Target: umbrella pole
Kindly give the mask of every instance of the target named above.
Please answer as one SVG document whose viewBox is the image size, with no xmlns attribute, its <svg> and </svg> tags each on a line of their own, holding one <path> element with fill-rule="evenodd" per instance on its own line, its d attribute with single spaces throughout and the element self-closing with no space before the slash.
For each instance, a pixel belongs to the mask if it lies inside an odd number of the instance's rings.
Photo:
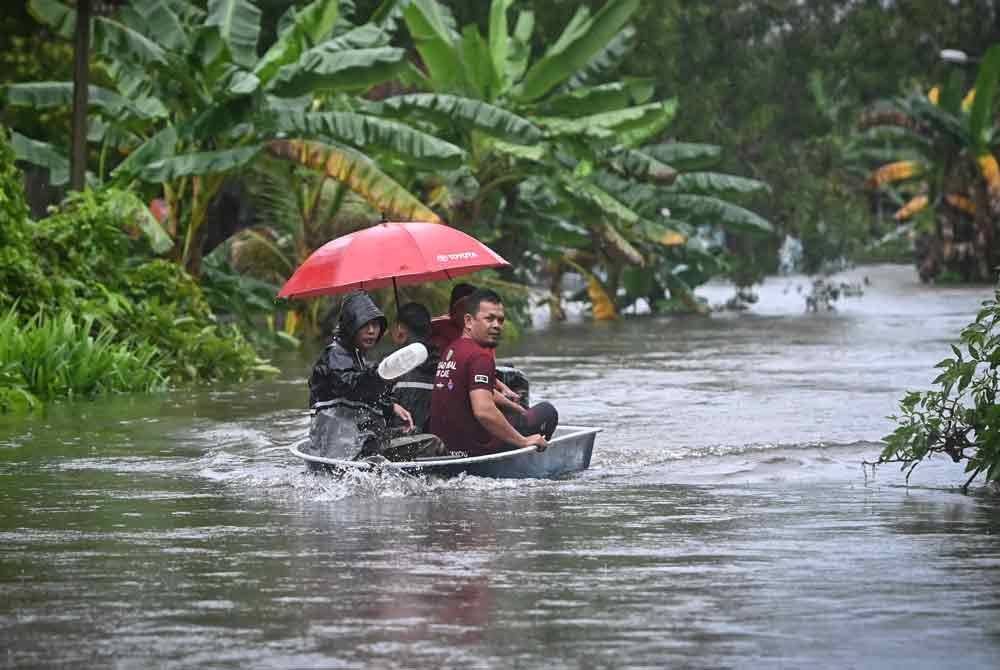
<svg viewBox="0 0 1000 670">
<path fill-rule="evenodd" d="M 398 289 L 396 279 L 394 276 L 392 280 L 393 282 L 394 294 L 395 304 L 395 308 L 397 317 L 398 319 L 399 309 L 400 307 Z"/>
</svg>

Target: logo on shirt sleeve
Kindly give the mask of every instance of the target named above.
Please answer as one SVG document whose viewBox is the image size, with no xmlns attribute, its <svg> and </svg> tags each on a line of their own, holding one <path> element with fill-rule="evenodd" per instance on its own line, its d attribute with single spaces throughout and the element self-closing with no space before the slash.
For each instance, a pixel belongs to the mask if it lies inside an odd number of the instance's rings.
<svg viewBox="0 0 1000 670">
<path fill-rule="evenodd" d="M 481 383 L 488 384 L 489 380 L 487 375 L 474 375 L 474 383 Z"/>
</svg>

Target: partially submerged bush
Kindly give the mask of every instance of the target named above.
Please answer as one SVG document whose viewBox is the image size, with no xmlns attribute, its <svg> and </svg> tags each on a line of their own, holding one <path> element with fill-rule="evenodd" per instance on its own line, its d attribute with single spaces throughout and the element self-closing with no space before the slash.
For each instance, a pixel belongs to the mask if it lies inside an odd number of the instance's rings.
<svg viewBox="0 0 1000 670">
<path fill-rule="evenodd" d="M 91 317 L 79 317 L 66 310 L 55 316 L 38 315 L 26 323 L 21 321 L 12 309 L 0 316 L 0 411 L 32 409 L 42 402 L 60 398 L 87 397 L 114 392 L 159 390 L 165 387 L 165 379 L 160 371 L 158 350 L 150 344 L 131 341 L 116 341 L 116 332 L 109 326 L 97 327 Z"/>
<path fill-rule="evenodd" d="M 961 332 L 961 346 L 951 346 L 954 356 L 941 361 L 937 366 L 943 372 L 934 380 L 937 390 L 907 393 L 900 405 L 902 415 L 890 417 L 900 423 L 894 432 L 884 438 L 887 444 L 877 463 L 899 462 L 907 472 L 907 478 L 919 462 L 934 454 L 945 454 L 957 463 L 966 461 L 965 471 L 971 473 L 963 490 L 979 475 L 985 473 L 986 482 L 1000 481 L 1000 407 L 997 403 L 1000 376 L 1000 289 L 993 299 L 985 302 L 975 321 Z"/>
<path fill-rule="evenodd" d="M 177 264 L 153 256 L 171 244 L 153 223 L 143 203 L 130 192 L 112 189 L 74 193 L 51 217 L 32 223 L 24 201 L 20 174 L 13 166 L 13 155 L 0 129 L 0 376 L 0 411 L 23 411 L 51 399 L 163 388 L 168 381 L 242 380 L 252 375 L 275 372 L 256 353 L 235 325 L 219 325 L 198 283 Z"/>
</svg>

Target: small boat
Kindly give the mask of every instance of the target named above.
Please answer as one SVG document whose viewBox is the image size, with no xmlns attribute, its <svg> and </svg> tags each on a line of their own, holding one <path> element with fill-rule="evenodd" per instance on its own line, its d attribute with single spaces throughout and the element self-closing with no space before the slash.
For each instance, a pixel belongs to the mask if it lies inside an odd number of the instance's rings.
<svg viewBox="0 0 1000 670">
<path fill-rule="evenodd" d="M 308 443 L 308 438 L 289 447 L 291 453 L 307 462 L 311 469 L 338 472 L 353 470 L 393 469 L 415 474 L 429 474 L 450 477 L 465 473 L 475 476 L 497 478 L 529 478 L 546 479 L 560 477 L 585 470 L 589 467 L 595 439 L 601 428 L 570 426 L 559 426 L 545 451 L 539 453 L 534 446 L 487 455 L 470 457 L 455 456 L 419 459 L 406 462 L 330 459 L 303 452 L 298 447 Z"/>
</svg>

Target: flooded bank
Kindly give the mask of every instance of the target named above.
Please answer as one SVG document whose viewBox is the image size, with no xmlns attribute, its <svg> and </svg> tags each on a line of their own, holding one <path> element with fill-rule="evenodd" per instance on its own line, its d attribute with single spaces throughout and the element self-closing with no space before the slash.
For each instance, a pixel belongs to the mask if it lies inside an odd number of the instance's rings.
<svg viewBox="0 0 1000 670">
<path fill-rule="evenodd" d="M 996 667 L 1000 658 L 1000 500 L 987 490 L 961 496 L 962 468 L 940 460 L 918 467 L 908 488 L 894 467 L 865 472 L 859 461 L 876 456 L 902 392 L 927 386 L 940 359 L 991 289 L 922 287 L 909 267 L 858 269 L 848 279 L 872 281 L 864 297 L 840 300 L 836 312 L 805 313 L 805 278 L 770 279 L 751 313 L 632 319 L 610 324 L 559 324 L 527 336 L 499 353 L 529 372 L 533 398 L 555 402 L 566 423 L 603 426 L 590 471 L 564 482 L 359 476 L 345 482 L 311 475 L 279 448 L 304 434 L 307 358 L 282 360 L 283 378 L 252 387 L 105 400 L 58 407 L 43 419 L 0 421 L 0 664 L 10 667 L 77 665 L 127 667 L 695 667 Z M 712 285 L 701 292 L 713 302 L 722 302 L 733 289 Z"/>
</svg>

